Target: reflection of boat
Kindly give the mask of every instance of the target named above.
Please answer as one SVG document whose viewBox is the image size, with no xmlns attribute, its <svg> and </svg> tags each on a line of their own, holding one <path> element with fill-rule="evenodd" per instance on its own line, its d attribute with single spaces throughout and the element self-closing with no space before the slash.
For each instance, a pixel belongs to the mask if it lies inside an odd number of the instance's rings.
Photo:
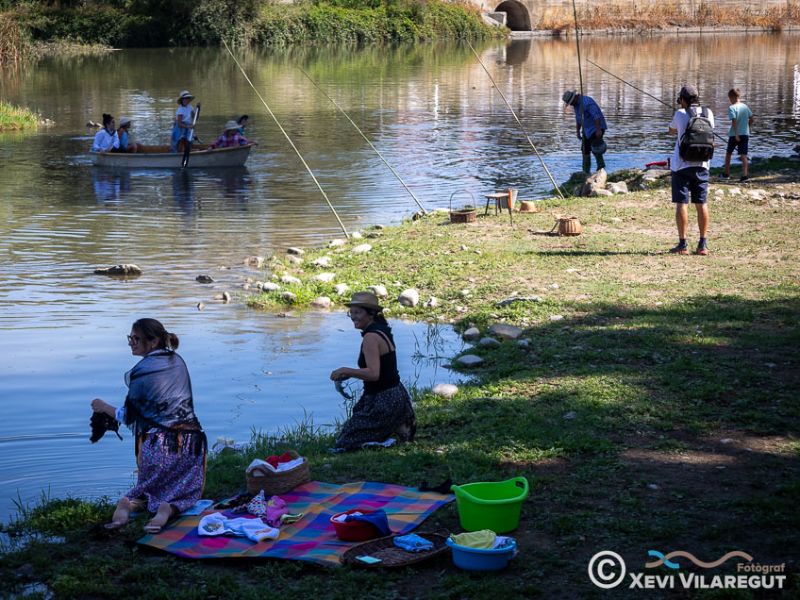
<svg viewBox="0 0 800 600">
<path fill-rule="evenodd" d="M 140 151 L 136 153 L 90 153 L 94 165 L 110 167 L 133 168 L 181 168 L 183 154 L 170 152 L 168 146 L 142 146 Z M 206 146 L 195 145 L 190 155 L 187 168 L 242 167 L 248 157 L 253 144 L 243 146 L 228 148 L 210 149 Z"/>
</svg>

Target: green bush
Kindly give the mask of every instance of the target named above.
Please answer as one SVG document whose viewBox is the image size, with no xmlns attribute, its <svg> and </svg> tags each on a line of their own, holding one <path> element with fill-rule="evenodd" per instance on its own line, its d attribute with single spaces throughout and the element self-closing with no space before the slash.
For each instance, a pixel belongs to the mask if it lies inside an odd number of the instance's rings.
<svg viewBox="0 0 800 600">
<path fill-rule="evenodd" d="M 140 26 L 136 17 L 125 12 L 107 5 L 100 5 L 90 7 L 84 6 L 58 10 L 47 8 L 24 10 L 17 13 L 17 20 L 31 35 L 34 40 L 42 41 L 65 40 L 82 43 L 95 43 L 113 46 L 124 46 L 128 44 L 132 32 L 137 31 Z"/>
</svg>

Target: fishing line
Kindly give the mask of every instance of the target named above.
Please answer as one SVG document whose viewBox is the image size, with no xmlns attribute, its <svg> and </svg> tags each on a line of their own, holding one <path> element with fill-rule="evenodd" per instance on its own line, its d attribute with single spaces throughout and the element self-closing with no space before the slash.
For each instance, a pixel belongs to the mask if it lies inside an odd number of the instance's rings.
<svg viewBox="0 0 800 600">
<path fill-rule="evenodd" d="M 581 140 L 583 145 L 583 137 L 585 137 L 585 132 L 584 121 L 585 117 L 584 92 L 582 73 L 582 68 L 580 47 L 579 34 L 579 29 L 576 5 L 575 0 L 572 0 L 575 29 L 575 36 L 577 52 L 580 92 L 581 98 L 581 113 L 580 118 L 582 139 Z"/>
<path fill-rule="evenodd" d="M 634 89 L 674 111 L 674 106 L 671 105 L 658 98 L 616 75 L 587 58 L 586 61 L 602 71 Z M 728 140 L 714 131 L 714 136 L 726 143 Z"/>
<path fill-rule="evenodd" d="M 246 80 L 262 103 L 286 139 L 297 155 L 318 188 L 338 222 L 345 236 L 349 239 L 349 235 L 344 225 L 325 192 L 305 160 L 266 102 L 256 88 L 239 62 L 231 51 L 224 39 L 221 41 Z"/>
<path fill-rule="evenodd" d="M 564 200 L 564 196 L 546 165 L 544 161 L 518 117 L 516 113 L 494 80 L 491 74 L 469 41 L 465 40 L 467 44 L 488 76 L 495 88 L 509 109 L 541 164 L 558 194 Z"/>
<path fill-rule="evenodd" d="M 359 133 L 362 137 L 378 155 L 384 163 L 412 197 L 421 210 L 423 214 L 429 214 L 413 192 L 406 184 L 400 176 L 390 164 L 386 160 L 380 152 L 365 135 L 363 132 L 351 118 L 330 95 L 326 93 L 324 89 L 302 68 L 298 68 L 312 83 L 318 90 L 322 92 L 347 119 Z"/>
</svg>

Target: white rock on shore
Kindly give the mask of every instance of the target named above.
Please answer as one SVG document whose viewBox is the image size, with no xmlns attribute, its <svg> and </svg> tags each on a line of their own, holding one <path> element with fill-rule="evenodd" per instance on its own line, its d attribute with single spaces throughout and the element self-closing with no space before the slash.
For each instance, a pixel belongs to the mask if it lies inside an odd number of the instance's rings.
<svg viewBox="0 0 800 600">
<path fill-rule="evenodd" d="M 440 383 L 433 386 L 431 391 L 434 395 L 445 398 L 449 399 L 453 397 L 457 394 L 459 390 L 457 386 L 452 384 L 446 383 Z"/>
<path fill-rule="evenodd" d="M 416 289 L 410 288 L 405 290 L 400 294 L 398 298 L 398 302 L 402 305 L 408 307 L 415 307 L 419 302 L 419 293 Z"/>
</svg>

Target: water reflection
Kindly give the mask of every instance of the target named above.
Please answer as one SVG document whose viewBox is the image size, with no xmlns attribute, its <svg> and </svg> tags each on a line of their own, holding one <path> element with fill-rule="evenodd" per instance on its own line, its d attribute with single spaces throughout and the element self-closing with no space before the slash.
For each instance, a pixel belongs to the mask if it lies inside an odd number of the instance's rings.
<svg viewBox="0 0 800 600">
<path fill-rule="evenodd" d="M 130 172 L 126 170 L 115 170 L 95 168 L 92 171 L 92 178 L 94 193 L 98 203 L 103 204 L 112 204 L 121 202 L 130 191 L 131 185 L 131 179 Z"/>
</svg>

